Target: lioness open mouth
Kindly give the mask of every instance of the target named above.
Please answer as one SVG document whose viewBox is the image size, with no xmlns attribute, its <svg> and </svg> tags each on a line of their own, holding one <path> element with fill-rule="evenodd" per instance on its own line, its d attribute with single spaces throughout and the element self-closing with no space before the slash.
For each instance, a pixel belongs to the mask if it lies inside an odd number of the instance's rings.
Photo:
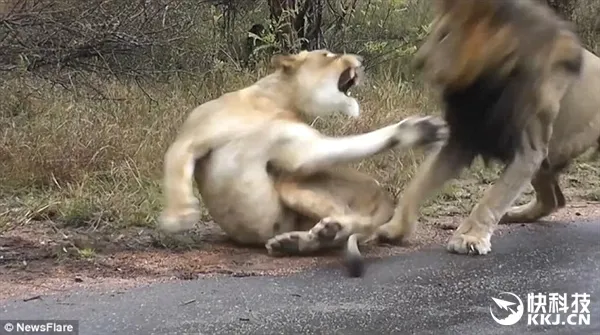
<svg viewBox="0 0 600 335">
<path fill-rule="evenodd" d="M 350 68 L 345 69 L 341 74 L 338 81 L 338 87 L 339 91 L 343 93 L 347 96 L 351 95 L 350 91 L 349 93 L 350 88 L 357 84 L 358 79 L 356 70 L 354 68 L 348 67 Z"/>
</svg>

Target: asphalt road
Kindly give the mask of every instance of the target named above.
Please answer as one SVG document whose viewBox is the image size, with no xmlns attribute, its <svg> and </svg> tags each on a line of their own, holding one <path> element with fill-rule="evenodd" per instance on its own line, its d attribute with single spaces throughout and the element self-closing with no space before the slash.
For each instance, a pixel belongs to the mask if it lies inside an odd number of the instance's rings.
<svg viewBox="0 0 600 335">
<path fill-rule="evenodd" d="M 493 238 L 493 250 L 491 254 L 475 257 L 449 254 L 441 247 L 381 260 L 369 265 L 364 278 L 350 279 L 339 268 L 320 269 L 288 277 L 260 277 L 207 279 L 159 284 L 118 293 L 95 293 L 77 292 L 67 296 L 46 297 L 42 300 L 9 302 L 0 307 L 0 319 L 35 318 L 80 320 L 80 334 L 89 335 L 121 334 L 125 335 L 176 334 L 483 334 L 600 334 L 600 223 L 551 223 L 518 227 L 512 233 Z M 494 313 L 503 318 L 490 297 L 511 299 L 498 294 L 504 291 L 513 292 L 527 305 L 527 293 L 590 293 L 590 326 L 557 326 L 527 325 L 527 306 L 523 318 L 514 326 L 501 326 L 494 322 L 488 309 L 494 305 Z"/>
</svg>

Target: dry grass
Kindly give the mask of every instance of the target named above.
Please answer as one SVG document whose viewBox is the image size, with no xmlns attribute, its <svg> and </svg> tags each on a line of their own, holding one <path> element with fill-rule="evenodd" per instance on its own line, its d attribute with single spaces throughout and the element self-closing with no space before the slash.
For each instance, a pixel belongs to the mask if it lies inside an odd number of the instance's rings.
<svg viewBox="0 0 600 335">
<path fill-rule="evenodd" d="M 216 96 L 220 91 L 243 87 L 256 79 L 257 74 L 242 73 L 223 74 L 225 84 L 219 87 L 202 86 L 181 82 L 141 89 L 135 85 L 116 83 L 102 83 L 105 93 L 114 100 L 92 100 L 27 79 L 15 79 L 5 82 L 1 88 L 8 101 L 0 110 L 2 117 L 2 141 L 0 145 L 2 206 L 12 213 L 11 219 L 39 220 L 48 219 L 57 220 L 71 226 L 97 225 L 152 225 L 161 205 L 160 183 L 163 153 L 185 116 L 197 104 Z M 412 113 L 428 113 L 432 111 L 418 111 L 423 103 L 416 92 L 401 85 L 373 80 L 356 93 L 364 102 L 364 118 L 357 121 L 316 119 L 315 126 L 332 135 L 339 135 L 365 131 L 394 122 Z M 387 154 L 362 164 L 361 168 L 376 174 L 378 178 L 394 185 L 406 178 L 416 163 L 416 159 L 409 155 L 403 158 L 393 154 Z"/>
<path fill-rule="evenodd" d="M 2 140 L 0 147 L 1 204 L 4 215 L 3 225 L 48 219 L 69 226 L 95 228 L 153 225 L 162 202 L 160 184 L 163 153 L 186 115 L 196 104 L 215 96 L 219 90 L 215 87 L 194 85 L 190 83 L 173 83 L 142 91 L 138 86 L 115 83 L 104 84 L 107 92 L 114 100 L 93 100 L 77 97 L 72 93 L 50 88 L 24 79 L 17 79 L 5 83 L 1 89 L 8 102 L 0 110 L 2 114 Z M 437 109 L 427 94 L 403 84 L 373 79 L 355 93 L 363 103 L 363 116 L 358 120 L 316 120 L 314 126 L 331 135 L 342 135 L 368 131 L 397 121 L 409 115 L 437 113 Z M 451 183 L 425 209 L 425 214 L 431 216 L 467 213 L 483 187 L 491 183 L 497 173 L 497 169 L 484 169 L 481 164 L 477 164 L 465 174 L 465 179 Z M 389 152 L 357 164 L 358 168 L 375 176 L 395 194 L 399 193 L 405 184 L 412 176 L 422 158 L 419 152 L 394 153 Z M 565 185 L 574 186 L 580 190 L 593 188 L 590 198 L 598 200 L 600 183 L 597 163 L 584 162 L 575 166 Z M 246 74 L 228 76 L 221 89 L 235 89 L 251 83 L 256 75 Z"/>
</svg>

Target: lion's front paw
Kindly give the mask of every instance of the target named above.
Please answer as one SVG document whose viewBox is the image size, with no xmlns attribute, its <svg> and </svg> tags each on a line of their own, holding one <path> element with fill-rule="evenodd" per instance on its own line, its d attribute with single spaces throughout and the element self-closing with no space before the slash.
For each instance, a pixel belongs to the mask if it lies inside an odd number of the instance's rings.
<svg viewBox="0 0 600 335">
<path fill-rule="evenodd" d="M 184 211 L 172 212 L 174 211 L 164 211 L 161 215 L 158 221 L 158 228 L 163 231 L 169 233 L 176 233 L 192 229 L 200 220 L 201 215 L 200 210 L 194 206 Z"/>
<path fill-rule="evenodd" d="M 329 217 L 323 219 L 316 224 L 310 231 L 310 233 L 316 236 L 319 240 L 324 241 L 331 241 L 335 239 L 338 234 L 343 228 L 340 222 L 334 218 Z"/>
<path fill-rule="evenodd" d="M 449 252 L 461 254 L 480 255 L 485 255 L 491 251 L 491 245 L 489 233 L 484 236 L 480 236 L 476 234 L 463 234 L 455 233 L 450 239 L 447 245 L 447 249 Z"/>
<path fill-rule="evenodd" d="M 427 116 L 423 117 L 411 116 L 403 120 L 398 124 L 397 135 L 398 146 L 422 146 L 444 141 L 449 137 L 449 130 L 446 122 L 442 118 L 434 116 Z"/>
</svg>

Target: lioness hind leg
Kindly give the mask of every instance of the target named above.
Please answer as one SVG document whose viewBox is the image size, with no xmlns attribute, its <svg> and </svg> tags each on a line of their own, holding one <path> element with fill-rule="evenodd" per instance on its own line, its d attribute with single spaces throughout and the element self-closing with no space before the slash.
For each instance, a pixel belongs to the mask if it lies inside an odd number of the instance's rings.
<svg viewBox="0 0 600 335">
<path fill-rule="evenodd" d="M 265 246 L 270 255 L 278 254 L 293 255 L 302 255 L 314 252 L 322 248 L 322 244 L 317 235 L 316 235 L 309 231 L 293 231 L 280 234 L 268 240 Z"/>
<path fill-rule="evenodd" d="M 339 199 L 326 189 L 319 187 L 308 182 L 281 182 L 277 186 L 282 202 L 290 209 L 309 219 L 313 219 L 318 222 L 311 228 L 307 226 L 298 227 L 306 230 L 302 230 L 282 233 L 272 238 L 265 244 L 269 253 L 304 254 L 338 245 L 352 234 L 370 230 L 372 222 L 371 218 L 362 216 L 353 211 L 344 199 Z"/>
<path fill-rule="evenodd" d="M 346 204 L 318 187 L 307 181 L 301 180 L 295 180 L 291 181 L 277 181 L 276 186 L 280 199 L 286 207 L 302 215 L 313 219 L 315 222 L 332 215 L 341 215 L 345 213 L 349 210 Z M 308 230 L 312 224 L 304 228 Z M 308 224 L 304 220 L 303 224 Z"/>
<path fill-rule="evenodd" d="M 342 216 L 340 217 L 328 217 L 321 220 L 309 231 L 293 231 L 280 234 L 270 239 L 265 246 L 270 254 L 281 254 L 304 255 L 335 246 L 339 246 L 342 241 L 347 240 L 350 235 L 349 231 L 352 231 L 353 225 L 356 221 L 352 216 Z"/>
<path fill-rule="evenodd" d="M 319 237 L 309 230 L 310 224 L 315 222 L 331 214 L 342 214 L 345 210 L 344 206 L 331 197 L 313 190 L 305 185 L 292 181 L 279 181 L 276 186 L 281 200 L 286 207 L 302 216 L 297 228 L 306 229 L 281 233 L 268 240 L 265 246 L 269 254 L 300 255 L 305 255 L 316 251 L 325 247 L 325 241 L 320 240 Z"/>
<path fill-rule="evenodd" d="M 517 223 L 530 223 L 538 220 L 565 206 L 566 201 L 558 182 L 558 173 L 551 171 L 540 169 L 533 178 L 531 183 L 535 192 L 535 198 L 528 203 L 524 205 L 514 207 L 505 214 L 500 223 L 502 224 Z"/>
</svg>

